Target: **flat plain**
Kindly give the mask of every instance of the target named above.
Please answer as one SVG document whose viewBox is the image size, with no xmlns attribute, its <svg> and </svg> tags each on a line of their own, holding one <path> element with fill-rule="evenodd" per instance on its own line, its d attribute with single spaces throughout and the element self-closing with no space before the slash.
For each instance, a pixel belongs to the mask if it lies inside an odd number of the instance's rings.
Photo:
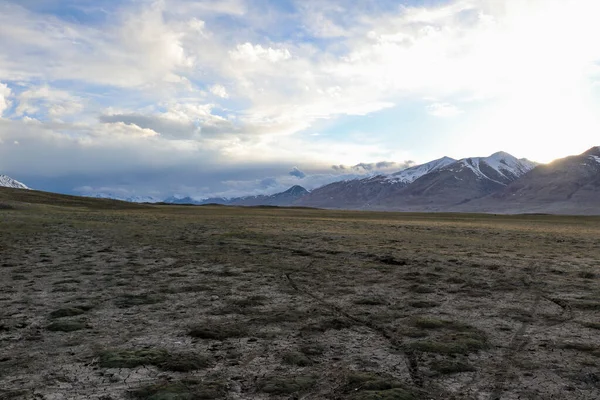
<svg viewBox="0 0 600 400">
<path fill-rule="evenodd" d="M 202 399 L 351 399 L 355 400 L 486 399 L 600 399 L 600 217 L 529 215 L 421 214 L 360 212 L 307 209 L 162 206 L 139 205 L 5 189 L 0 191 L 0 399 L 115 399 L 185 400 Z"/>
</svg>

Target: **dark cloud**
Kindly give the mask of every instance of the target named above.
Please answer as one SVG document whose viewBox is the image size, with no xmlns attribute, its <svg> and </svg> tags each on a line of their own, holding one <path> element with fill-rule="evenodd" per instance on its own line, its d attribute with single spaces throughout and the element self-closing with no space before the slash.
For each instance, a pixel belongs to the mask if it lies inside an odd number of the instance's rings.
<svg viewBox="0 0 600 400">
<path fill-rule="evenodd" d="M 278 183 L 276 179 L 274 178 L 265 178 L 260 181 L 260 184 L 261 188 L 267 189 L 272 187 L 277 186 Z"/>
<path fill-rule="evenodd" d="M 294 167 L 289 173 L 289 175 L 294 176 L 298 178 L 302 179 L 306 177 L 306 174 L 300 170 L 296 167 Z"/>
</svg>

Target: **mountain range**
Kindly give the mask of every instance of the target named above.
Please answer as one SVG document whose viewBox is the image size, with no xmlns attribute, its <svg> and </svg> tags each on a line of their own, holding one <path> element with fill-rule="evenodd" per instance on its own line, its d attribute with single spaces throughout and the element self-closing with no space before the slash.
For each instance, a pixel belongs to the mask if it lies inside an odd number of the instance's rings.
<svg viewBox="0 0 600 400">
<path fill-rule="evenodd" d="M 247 196 L 227 199 L 225 198 L 210 198 L 199 201 L 193 199 L 189 197 L 180 198 L 172 197 L 165 199 L 164 203 L 177 204 L 189 204 L 198 205 L 215 204 L 237 206 L 294 206 L 300 199 L 309 194 L 307 190 L 300 186 L 296 185 L 283 192 L 270 195 L 265 195 Z"/>
<path fill-rule="evenodd" d="M 237 206 L 298 206 L 341 209 L 396 211 L 410 211 L 515 213 L 600 214 L 600 147 L 594 147 L 581 154 L 560 159 L 547 164 L 538 164 L 525 159 L 518 159 L 506 152 L 498 152 L 486 157 L 473 157 L 457 160 L 445 157 L 394 173 L 334 182 L 310 191 L 300 186 L 294 186 L 283 192 L 270 195 L 247 196 L 234 198 L 211 198 L 198 201 L 188 197 L 169 197 L 162 203 L 177 204 L 217 204 Z M 26 189 L 27 186 L 4 175 L 0 175 L 0 186 Z M 144 202 L 156 202 L 151 198 L 132 198 L 126 200 Z"/>
</svg>

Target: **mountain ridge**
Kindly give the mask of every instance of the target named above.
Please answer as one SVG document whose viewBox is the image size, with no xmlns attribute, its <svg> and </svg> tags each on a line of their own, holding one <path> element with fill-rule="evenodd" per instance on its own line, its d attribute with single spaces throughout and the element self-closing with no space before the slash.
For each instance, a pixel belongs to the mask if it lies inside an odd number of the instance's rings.
<svg viewBox="0 0 600 400">
<path fill-rule="evenodd" d="M 6 175 L 2 174 L 0 174 L 0 187 L 6 187 L 18 189 L 22 189 L 31 190 L 28 186 L 23 183 L 16 180 Z"/>
</svg>

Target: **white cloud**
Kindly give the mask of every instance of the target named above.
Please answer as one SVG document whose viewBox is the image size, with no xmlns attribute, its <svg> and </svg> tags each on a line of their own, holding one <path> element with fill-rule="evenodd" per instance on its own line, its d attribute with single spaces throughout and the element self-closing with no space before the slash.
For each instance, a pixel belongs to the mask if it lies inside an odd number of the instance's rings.
<svg viewBox="0 0 600 400">
<path fill-rule="evenodd" d="M 447 117 L 453 117 L 458 115 L 463 112 L 457 107 L 451 104 L 447 103 L 432 103 L 426 107 L 429 114 L 436 117 L 446 118 Z"/>
<path fill-rule="evenodd" d="M 480 132 L 498 131 L 497 137 L 539 149 L 540 132 L 559 137 L 573 130 L 573 146 L 596 139 L 598 94 L 589 91 L 598 79 L 600 25 L 596 20 L 600 7 L 596 0 L 581 0 L 575 5 L 556 0 L 456 0 L 428 6 L 385 7 L 384 2 L 350 4 L 341 0 L 297 2 L 298 15 L 282 11 L 273 6 L 249 7 L 244 0 L 168 1 L 122 1 L 117 8 L 106 6 L 105 22 L 82 24 L 46 13 L 37 13 L 12 3 L 0 2 L 0 81 L 11 85 L 0 84 L 0 117 L 16 106 L 13 117 L 22 117 L 27 132 L 38 129 L 47 147 L 70 145 L 75 154 L 83 145 L 101 151 L 121 149 L 121 155 L 139 160 L 178 160 L 162 153 L 168 150 L 192 154 L 206 165 L 218 158 L 219 163 L 315 163 L 319 165 L 369 163 L 384 159 L 401 160 L 414 157 L 407 148 L 396 148 L 375 130 L 364 134 L 374 141 L 359 140 L 340 130 L 333 139 L 326 132 L 340 115 L 364 116 L 394 106 L 430 99 L 426 110 L 433 117 L 457 117 L 437 120 L 445 135 L 456 135 L 454 142 L 478 143 Z M 64 155 L 85 165 L 103 158 L 97 153 L 87 158 Z M 32 140 L 20 139 L 23 157 L 28 146 L 39 146 Z M 465 120 L 460 132 L 443 128 Z M 398 136 L 411 134 L 403 132 L 399 122 Z"/>
<path fill-rule="evenodd" d="M 51 88 L 47 85 L 37 87 L 34 87 L 24 91 L 17 96 L 18 104 L 15 110 L 15 115 L 22 117 L 26 114 L 32 115 L 43 113 L 53 119 L 56 119 L 61 117 L 78 113 L 84 108 L 84 100 L 78 97 L 72 95 L 66 91 Z"/>
<path fill-rule="evenodd" d="M 254 45 L 251 43 L 247 42 L 242 44 L 237 45 L 235 49 L 229 52 L 231 58 L 235 61 L 239 61 L 255 63 L 261 60 L 265 60 L 274 63 L 287 60 L 291 58 L 291 54 L 288 49 L 284 48 L 278 49 L 270 47 L 264 47 L 260 44 Z"/>
<path fill-rule="evenodd" d="M 0 83 L 0 118 L 1 118 L 5 111 L 10 107 L 12 103 L 9 99 L 10 96 L 11 98 L 12 92 L 11 90 L 6 84 Z"/>
<path fill-rule="evenodd" d="M 221 85 L 217 84 L 211 86 L 210 91 L 214 95 L 225 99 L 229 97 L 229 95 L 225 87 Z"/>
</svg>

